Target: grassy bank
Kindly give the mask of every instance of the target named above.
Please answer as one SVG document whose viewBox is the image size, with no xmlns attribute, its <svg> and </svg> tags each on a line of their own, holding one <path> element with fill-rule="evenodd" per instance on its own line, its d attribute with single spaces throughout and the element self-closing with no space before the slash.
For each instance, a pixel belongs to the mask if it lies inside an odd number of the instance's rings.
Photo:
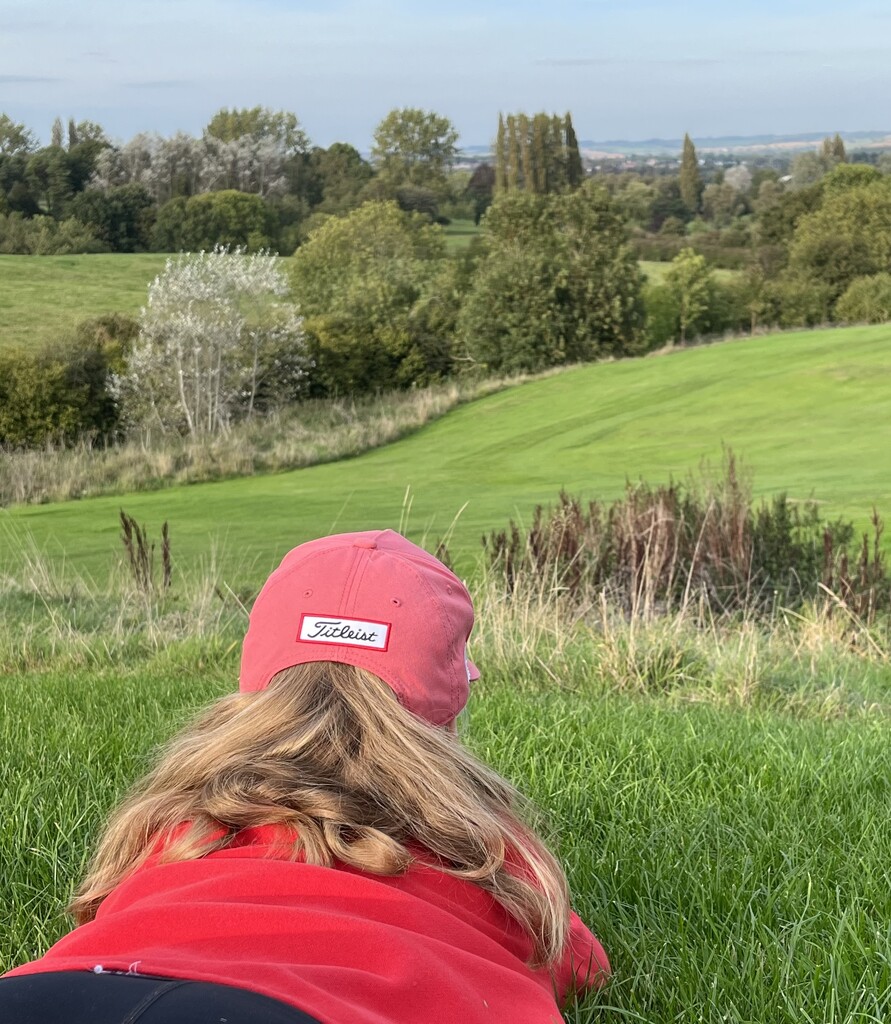
<svg viewBox="0 0 891 1024">
<path fill-rule="evenodd" d="M 474 688 L 466 741 L 547 809 L 554 840 L 568 867 L 577 908 L 604 942 L 617 973 L 607 990 L 566 1015 L 578 1024 L 683 1021 L 731 1024 L 882 1021 L 891 1011 L 891 896 L 889 891 L 891 780 L 891 671 L 885 646 L 851 643 L 851 622 L 812 613 L 775 620 L 770 628 L 747 623 L 696 630 L 684 616 L 646 625 L 567 607 L 532 595 L 507 603 L 494 587 L 475 582 L 481 617 L 472 652 L 484 675 Z M 52 582 L 52 567 L 35 567 L 30 579 L 6 582 L 2 597 L 9 616 L 0 645 L 0 739 L 7 754 L 0 766 L 0 894 L 8 911 L 0 920 L 0 970 L 37 954 L 67 928 L 61 910 L 103 815 L 147 762 L 152 750 L 209 698 L 233 688 L 244 617 L 238 598 L 213 574 L 159 602 L 118 587 L 102 592 L 79 582 L 76 593 Z"/>
<path fill-rule="evenodd" d="M 463 572 L 473 567 L 483 531 L 502 527 L 512 514 L 527 518 L 535 503 L 552 501 L 561 486 L 584 497 L 607 499 L 621 494 L 627 478 L 656 482 L 685 475 L 707 459 L 719 464 L 726 444 L 755 470 L 755 496 L 787 491 L 792 499 L 816 498 L 828 519 L 843 515 L 866 527 L 873 505 L 886 514 L 891 505 L 886 453 L 891 449 L 891 421 L 887 415 L 888 326 L 784 334 L 679 351 L 673 355 L 587 366 L 514 388 L 462 406 L 398 442 L 345 461 L 271 475 L 167 489 L 160 492 L 11 509 L 2 517 L 15 538 L 0 532 L 0 571 L 12 564 L 24 533 L 54 557 L 64 555 L 70 568 L 104 577 L 119 559 L 118 512 L 122 504 L 156 535 L 164 519 L 170 522 L 174 556 L 180 570 L 195 565 L 215 547 L 231 576 L 252 579 L 270 567 L 288 546 L 325 531 L 399 525 L 410 488 L 412 536 L 443 534 L 460 512 L 451 547 Z"/>
</svg>

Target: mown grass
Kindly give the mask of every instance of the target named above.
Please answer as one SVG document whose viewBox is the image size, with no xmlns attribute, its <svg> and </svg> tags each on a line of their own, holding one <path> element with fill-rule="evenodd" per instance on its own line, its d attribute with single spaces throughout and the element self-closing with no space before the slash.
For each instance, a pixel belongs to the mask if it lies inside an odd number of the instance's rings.
<svg viewBox="0 0 891 1024">
<path fill-rule="evenodd" d="M 652 261 L 640 260 L 638 266 L 649 281 L 655 284 L 662 284 L 671 266 L 671 261 Z M 711 271 L 715 279 L 719 281 L 729 281 L 741 275 L 741 271 L 717 267 L 712 267 Z"/>
<path fill-rule="evenodd" d="M 476 581 L 481 620 L 472 652 L 484 675 L 474 688 L 466 741 L 545 808 L 555 844 L 568 867 L 576 907 L 601 938 L 616 970 L 612 985 L 565 1015 L 577 1024 L 684 1021 L 738 1024 L 883 1021 L 891 1011 L 891 745 L 891 668 L 883 648 L 851 649 L 850 623 L 811 614 L 760 628 L 751 623 L 694 630 L 685 618 L 649 624 L 568 612 L 552 595 L 528 593 L 508 603 L 490 581 Z M 234 687 L 243 615 L 239 600 L 211 575 L 191 592 L 147 600 L 124 587 L 98 591 L 80 582 L 77 595 L 58 588 L 50 567 L 35 566 L 31 580 L 7 581 L 2 600 L 10 614 L 0 645 L 0 740 L 6 755 L 0 765 L 0 897 L 0 971 L 39 953 L 68 928 L 61 910 L 107 809 L 149 762 L 152 750 L 207 700 Z"/>
<path fill-rule="evenodd" d="M 105 494 L 120 494 L 159 489 L 176 484 L 204 482 L 274 472 L 347 458 L 391 442 L 436 419 L 459 404 L 520 383 L 533 375 L 519 375 L 512 377 L 468 377 L 422 388 L 353 398 L 309 400 L 236 425 L 224 435 L 193 438 L 167 435 L 143 436 L 104 446 L 85 440 L 70 446 L 48 443 L 44 448 L 6 450 L 0 458 L 0 506 L 70 500 Z"/>
<path fill-rule="evenodd" d="M 468 247 L 474 238 L 480 234 L 480 228 L 471 220 L 455 219 L 443 227 L 447 249 L 451 252 L 458 252 Z"/>
<path fill-rule="evenodd" d="M 0 255 L 0 346 L 33 346 L 62 336 L 84 319 L 112 312 L 122 312 L 135 316 L 146 301 L 148 284 L 163 269 L 167 254 L 102 254 L 59 256 Z"/>
<path fill-rule="evenodd" d="M 886 515 L 891 506 L 891 479 L 887 471 L 891 437 L 887 385 L 891 328 L 881 326 L 783 334 L 684 350 L 671 355 L 587 366 L 513 388 L 463 406 L 398 442 L 348 460 L 278 474 L 167 489 L 162 492 L 11 509 L 3 518 L 17 533 L 29 530 L 38 545 L 54 556 L 64 553 L 70 568 L 104 577 L 118 559 L 118 512 L 121 504 L 155 535 L 165 519 L 170 522 L 174 559 L 180 569 L 196 564 L 216 544 L 229 572 L 244 563 L 270 568 L 288 546 L 326 531 L 400 525 L 407 489 L 411 490 L 413 537 L 443 534 L 460 512 L 451 547 L 460 569 L 468 572 L 477 558 L 481 533 L 504 526 L 510 516 L 528 517 L 536 503 L 552 501 L 561 487 L 584 498 L 608 499 L 620 495 L 628 478 L 656 483 L 694 471 L 705 458 L 720 466 L 724 444 L 755 470 L 755 497 L 785 491 L 794 499 L 816 499 L 829 519 L 845 515 L 866 529 L 873 505 Z M 17 542 L 0 533 L 0 571 L 12 563 Z"/>
</svg>

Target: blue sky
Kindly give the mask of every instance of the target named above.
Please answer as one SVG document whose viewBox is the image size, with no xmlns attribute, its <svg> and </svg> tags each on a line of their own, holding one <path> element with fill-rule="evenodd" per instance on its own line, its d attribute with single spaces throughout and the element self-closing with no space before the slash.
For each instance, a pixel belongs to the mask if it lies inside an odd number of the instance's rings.
<svg viewBox="0 0 891 1024">
<path fill-rule="evenodd" d="M 572 111 L 578 136 L 585 139 L 697 136 L 891 128 L 891 4 L 886 0 L 740 0 L 736 3 L 639 0 L 451 0 L 435 5 L 385 0 L 0 0 L 0 110 L 29 125 L 46 140 L 54 116 L 96 119 L 121 141 L 141 130 L 198 132 L 219 107 L 260 105 L 295 111 L 315 144 L 346 141 L 368 150 L 375 125 L 393 107 L 418 105 L 451 117 L 465 145 L 487 143 L 493 135 L 498 111 Z"/>
</svg>

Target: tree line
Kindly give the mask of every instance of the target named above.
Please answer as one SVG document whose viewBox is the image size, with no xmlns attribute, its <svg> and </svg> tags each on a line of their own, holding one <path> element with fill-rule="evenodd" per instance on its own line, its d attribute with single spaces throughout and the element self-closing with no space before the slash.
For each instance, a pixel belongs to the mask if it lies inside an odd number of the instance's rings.
<svg viewBox="0 0 891 1024">
<path fill-rule="evenodd" d="M 435 220 L 445 211 L 473 217 L 474 196 L 467 192 L 467 176 L 453 180 L 450 172 L 457 153 L 457 132 L 446 117 L 410 107 L 391 111 L 376 128 L 370 161 L 353 146 L 339 142 L 326 147 L 313 146 L 294 113 L 259 108 L 218 110 L 198 137 L 180 131 L 168 137 L 141 132 L 123 144 L 114 146 L 97 123 L 71 120 L 65 133 L 60 118 L 53 124 L 50 146 L 39 147 L 32 131 L 0 114 L 0 251 L 37 253 L 169 251 L 208 249 L 219 243 L 291 253 L 325 217 L 341 214 L 370 199 L 394 199 L 403 209 L 421 211 Z"/>
<path fill-rule="evenodd" d="M 216 114 L 200 140 L 136 140 L 115 150 L 89 124 L 53 129 L 59 153 L 77 162 L 85 145 L 94 147 L 92 185 L 75 196 L 79 204 L 107 202 L 125 190 L 142 190 L 155 205 L 154 230 L 207 232 L 204 254 L 174 257 L 152 287 L 139 321 L 119 316 L 84 323 L 72 337 L 39 351 L 0 354 L 0 441 L 26 445 L 88 433 L 107 441 L 133 431 L 204 435 L 301 399 L 425 385 L 461 373 L 504 373 L 633 354 L 706 335 L 821 323 L 891 319 L 891 177 L 882 165 L 851 162 L 840 137 L 791 161 L 791 175 L 766 167 L 710 167 L 687 137 L 673 173 L 590 175 L 573 178 L 571 117 L 511 115 L 498 119 L 495 165 L 483 164 L 465 178 L 463 188 L 482 228 L 468 249 L 451 253 L 426 199 L 444 203 L 457 137 L 447 120 L 425 111 L 394 111 L 379 125 L 371 164 L 343 143 L 314 151 L 293 116 L 256 109 Z M 215 202 L 223 202 L 232 223 L 250 223 L 250 205 L 297 202 L 290 181 L 315 181 L 317 201 L 301 224 L 301 243 L 287 260 L 268 254 L 261 230 L 232 238 L 222 233 Z M 648 279 L 638 260 L 650 245 L 670 260 L 665 274 Z M 21 127 L 6 125 L 0 135 L 27 165 L 44 151 L 21 152 Z M 225 175 L 252 188 L 178 194 Z M 210 160 L 195 162 L 198 143 Z"/>
</svg>

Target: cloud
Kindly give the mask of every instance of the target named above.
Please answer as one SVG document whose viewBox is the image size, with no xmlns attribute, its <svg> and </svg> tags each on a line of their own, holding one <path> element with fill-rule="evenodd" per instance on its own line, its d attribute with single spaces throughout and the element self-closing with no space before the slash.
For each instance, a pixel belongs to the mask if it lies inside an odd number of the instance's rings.
<svg viewBox="0 0 891 1024">
<path fill-rule="evenodd" d="M 121 62 L 118 59 L 111 56 L 105 51 L 86 51 L 81 56 L 86 59 L 96 63 L 113 64 L 118 64 Z"/>
<path fill-rule="evenodd" d="M 807 49 L 756 49 L 736 51 L 731 56 L 742 59 L 757 58 L 778 58 L 782 59 L 797 58 L 824 58 L 828 56 L 849 58 L 868 57 L 887 57 L 888 52 L 887 48 L 873 47 L 857 47 L 837 48 L 815 47 Z"/>
<path fill-rule="evenodd" d="M 121 83 L 121 87 L 132 89 L 168 89 L 191 88 L 196 84 L 194 81 L 185 79 L 160 79 L 158 80 L 146 80 L 125 82 Z"/>
<path fill-rule="evenodd" d="M 24 75 L 12 74 L 0 74 L 0 84 L 36 84 L 59 83 L 65 80 L 57 77 L 48 77 Z"/>
<path fill-rule="evenodd" d="M 709 58 L 651 59 L 594 57 L 590 58 L 540 58 L 535 61 L 536 65 L 565 67 L 632 66 L 681 67 L 712 66 L 722 63 L 719 59 Z"/>
</svg>

